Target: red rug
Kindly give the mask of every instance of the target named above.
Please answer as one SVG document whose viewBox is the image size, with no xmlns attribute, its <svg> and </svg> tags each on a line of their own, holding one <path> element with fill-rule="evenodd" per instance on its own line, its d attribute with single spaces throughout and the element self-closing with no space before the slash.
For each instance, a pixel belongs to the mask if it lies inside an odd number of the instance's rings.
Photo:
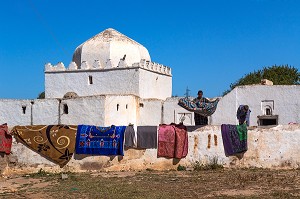
<svg viewBox="0 0 300 199">
<path fill-rule="evenodd" d="M 1 125 L 0 126 L 0 152 L 3 152 L 7 154 L 10 154 L 12 145 L 12 136 L 8 134 L 8 129 L 7 124 L 3 124 Z"/>
</svg>

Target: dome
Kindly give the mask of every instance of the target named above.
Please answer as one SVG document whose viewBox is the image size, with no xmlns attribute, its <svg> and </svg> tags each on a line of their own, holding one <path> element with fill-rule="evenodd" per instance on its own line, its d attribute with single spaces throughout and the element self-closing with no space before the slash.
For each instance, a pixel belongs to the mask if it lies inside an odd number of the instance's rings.
<svg viewBox="0 0 300 199">
<path fill-rule="evenodd" d="M 76 48 L 75 52 L 74 52 L 72 61 L 76 63 L 79 67 L 83 61 L 87 62 L 91 67 L 95 61 L 99 61 L 102 67 L 106 67 L 106 63 L 109 59 L 111 61 L 112 67 L 117 67 L 120 59 L 125 58 L 126 64 L 130 66 L 134 63 L 140 62 L 141 59 L 145 59 L 147 61 L 151 61 L 151 59 L 148 51 L 145 47 L 133 40 L 113 29 L 109 28 L 91 38 Z"/>
<path fill-rule="evenodd" d="M 78 97 L 77 93 L 73 92 L 67 92 L 63 97 L 64 99 L 68 99 L 77 98 Z"/>
</svg>

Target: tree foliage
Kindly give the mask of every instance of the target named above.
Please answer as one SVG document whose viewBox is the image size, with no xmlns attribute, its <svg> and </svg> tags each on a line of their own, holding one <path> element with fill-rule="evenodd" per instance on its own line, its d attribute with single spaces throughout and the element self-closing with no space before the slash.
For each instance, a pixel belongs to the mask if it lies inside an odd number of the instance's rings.
<svg viewBox="0 0 300 199">
<path fill-rule="evenodd" d="M 45 99 L 45 92 L 44 91 L 40 93 L 39 94 L 37 98 L 38 99 Z"/>
<path fill-rule="evenodd" d="M 261 70 L 255 71 L 248 74 L 247 74 L 230 85 L 230 89 L 227 90 L 223 92 L 223 96 L 230 92 L 232 90 L 237 86 L 245 85 L 258 84 L 261 82 L 261 79 L 267 79 L 272 81 L 274 85 L 299 85 L 300 83 L 300 73 L 297 68 L 286 65 L 281 65 L 279 66 L 275 65 L 270 67 L 265 67 Z"/>
</svg>

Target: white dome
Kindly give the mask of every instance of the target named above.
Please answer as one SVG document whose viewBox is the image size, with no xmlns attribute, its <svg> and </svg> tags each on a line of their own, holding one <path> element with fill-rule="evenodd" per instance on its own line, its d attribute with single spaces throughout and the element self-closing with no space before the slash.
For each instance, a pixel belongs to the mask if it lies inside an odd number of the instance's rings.
<svg viewBox="0 0 300 199">
<path fill-rule="evenodd" d="M 72 61 L 76 63 L 79 67 L 84 60 L 90 65 L 94 65 L 93 64 L 97 59 L 104 68 L 106 66 L 106 62 L 110 59 L 113 67 L 117 67 L 120 60 L 125 57 L 125 61 L 129 67 L 134 63 L 140 62 L 141 59 L 145 59 L 147 61 L 151 61 L 151 59 L 148 51 L 145 47 L 133 40 L 113 29 L 109 28 L 91 38 L 76 48 L 75 52 L 74 52 Z"/>
</svg>

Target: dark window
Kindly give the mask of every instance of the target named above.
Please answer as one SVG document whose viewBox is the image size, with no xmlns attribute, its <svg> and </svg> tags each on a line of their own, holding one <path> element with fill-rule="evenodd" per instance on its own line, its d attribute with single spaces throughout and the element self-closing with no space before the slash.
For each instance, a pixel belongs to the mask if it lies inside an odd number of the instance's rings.
<svg viewBox="0 0 300 199">
<path fill-rule="evenodd" d="M 265 126 L 274 125 L 278 125 L 278 115 L 265 115 L 261 116 L 258 116 L 259 127 L 260 126 Z"/>
<path fill-rule="evenodd" d="M 271 109 L 270 108 L 266 108 L 266 115 L 271 115 Z"/>
<path fill-rule="evenodd" d="M 128 104 L 126 104 L 126 109 L 128 109 Z"/>
<path fill-rule="evenodd" d="M 89 76 L 89 84 L 93 84 L 93 77 L 91 76 Z"/>
<path fill-rule="evenodd" d="M 26 106 L 22 106 L 22 111 L 24 115 L 26 112 Z"/>
<path fill-rule="evenodd" d="M 117 104 L 117 112 L 119 109 L 119 104 Z"/>
<path fill-rule="evenodd" d="M 143 103 L 139 103 L 140 108 L 141 107 L 144 107 L 144 104 Z"/>
<path fill-rule="evenodd" d="M 261 121 L 261 126 L 273 125 L 277 125 L 277 120 L 275 119 L 261 119 L 260 123 Z"/>
<path fill-rule="evenodd" d="M 64 114 L 68 114 L 68 105 L 67 104 L 63 104 L 63 112 Z"/>
</svg>

